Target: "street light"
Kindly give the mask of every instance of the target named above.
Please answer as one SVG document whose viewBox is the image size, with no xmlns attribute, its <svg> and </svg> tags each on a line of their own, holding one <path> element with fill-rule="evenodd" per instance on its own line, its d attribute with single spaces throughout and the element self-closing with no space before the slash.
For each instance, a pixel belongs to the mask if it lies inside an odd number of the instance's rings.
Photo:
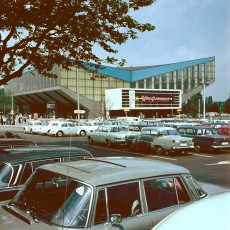
<svg viewBox="0 0 230 230">
<path fill-rule="evenodd" d="M 203 119 L 205 119 L 205 113 L 206 115 L 205 107 L 206 99 L 205 96 L 206 98 L 205 94 L 205 90 L 206 86 L 210 85 L 209 84 L 204 82 L 200 82 L 200 84 L 203 88 Z"/>
</svg>

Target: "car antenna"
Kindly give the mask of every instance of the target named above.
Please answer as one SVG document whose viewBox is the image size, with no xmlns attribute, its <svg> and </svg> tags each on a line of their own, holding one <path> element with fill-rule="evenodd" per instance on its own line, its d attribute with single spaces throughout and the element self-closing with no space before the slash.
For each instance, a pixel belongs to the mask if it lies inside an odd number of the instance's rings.
<svg viewBox="0 0 230 230">
<path fill-rule="evenodd" d="M 65 193 L 65 197 L 64 199 L 66 202 L 67 198 L 67 190 L 68 186 L 69 174 L 69 168 L 70 168 L 69 166 L 71 157 L 70 154 L 71 156 L 72 144 L 72 133 L 70 137 L 69 152 L 69 156 L 68 156 L 69 158 L 67 164 L 68 162 L 67 173 L 66 178 Z M 64 225 L 65 215 L 65 208 L 64 206 L 63 217 L 62 222 Z"/>
</svg>

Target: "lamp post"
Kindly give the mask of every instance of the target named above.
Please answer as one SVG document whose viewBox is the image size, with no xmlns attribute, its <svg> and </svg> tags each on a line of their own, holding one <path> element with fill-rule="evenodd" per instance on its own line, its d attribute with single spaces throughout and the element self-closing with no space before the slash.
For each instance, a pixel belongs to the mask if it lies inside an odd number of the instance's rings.
<svg viewBox="0 0 230 230">
<path fill-rule="evenodd" d="M 205 112 L 206 108 L 205 110 L 206 99 L 205 96 L 206 98 L 205 94 L 205 90 L 206 86 L 210 85 L 209 84 L 204 82 L 200 82 L 200 84 L 203 88 L 203 119 L 205 119 L 206 110 Z"/>
<path fill-rule="evenodd" d="M 76 78 L 77 88 L 77 106 L 78 108 L 76 109 L 80 110 L 80 94 L 79 89 L 80 91 L 79 82 L 79 75 L 78 66 L 76 66 L 76 76 L 77 80 Z M 78 111 L 77 115 L 78 119 L 78 125 L 80 125 L 80 114 Z"/>
</svg>

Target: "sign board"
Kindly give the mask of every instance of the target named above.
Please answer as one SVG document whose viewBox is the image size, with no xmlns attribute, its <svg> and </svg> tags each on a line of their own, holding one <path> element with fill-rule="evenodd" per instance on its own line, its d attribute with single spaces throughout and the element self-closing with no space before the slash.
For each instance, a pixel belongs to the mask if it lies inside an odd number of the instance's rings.
<svg viewBox="0 0 230 230">
<path fill-rule="evenodd" d="M 74 110 L 74 114 L 84 114 L 86 112 L 83 110 Z"/>
</svg>

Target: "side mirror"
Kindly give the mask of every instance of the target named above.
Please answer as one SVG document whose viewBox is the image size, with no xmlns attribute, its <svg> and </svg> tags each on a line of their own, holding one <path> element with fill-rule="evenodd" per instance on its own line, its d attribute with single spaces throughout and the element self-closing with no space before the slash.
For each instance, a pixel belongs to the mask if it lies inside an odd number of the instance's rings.
<svg viewBox="0 0 230 230">
<path fill-rule="evenodd" d="M 112 226 L 116 226 L 120 224 L 121 222 L 122 224 L 122 219 L 120 214 L 112 214 L 110 219 L 111 221 Z"/>
</svg>

